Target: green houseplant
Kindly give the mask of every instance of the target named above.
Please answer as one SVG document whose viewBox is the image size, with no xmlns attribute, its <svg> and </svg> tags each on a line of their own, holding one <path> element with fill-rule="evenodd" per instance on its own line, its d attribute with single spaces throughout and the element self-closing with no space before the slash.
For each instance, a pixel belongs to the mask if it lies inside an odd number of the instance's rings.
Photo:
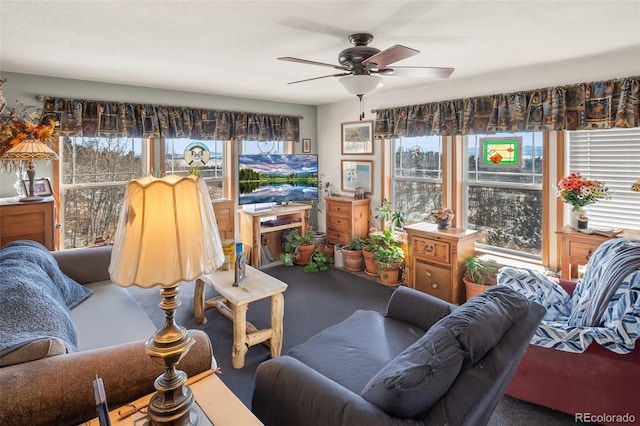
<svg viewBox="0 0 640 426">
<path fill-rule="evenodd" d="M 488 260 L 484 260 L 477 256 L 468 256 L 464 262 L 464 269 L 463 280 L 466 288 L 467 300 L 486 290 L 490 286 L 496 284 L 496 274 L 498 269 L 495 261 L 490 259 Z"/>
<path fill-rule="evenodd" d="M 311 229 L 307 229 L 304 234 L 301 235 L 298 229 L 294 228 L 287 236 L 283 245 L 284 252 L 293 254 L 294 263 L 298 265 L 305 265 L 309 262 L 314 249 L 315 248 L 314 241 L 315 232 Z"/>
<path fill-rule="evenodd" d="M 384 223 L 388 223 L 394 228 L 402 228 L 405 220 L 405 214 L 398 209 L 392 209 L 392 204 L 386 199 L 385 199 L 380 207 L 376 208 L 376 213 L 375 218 L 379 220 Z"/>
<path fill-rule="evenodd" d="M 373 253 L 373 257 L 377 266 L 377 272 L 380 278 L 380 282 L 385 285 L 397 285 L 400 281 L 403 263 L 405 254 L 392 230 L 388 229 L 379 233 L 373 234 L 369 237 L 372 242 L 371 250 Z"/>
<path fill-rule="evenodd" d="M 327 264 L 334 264 L 334 258 L 330 256 L 330 248 L 324 244 L 320 246 L 316 247 L 313 251 L 309 261 L 304 267 L 304 272 L 315 272 L 327 270 Z"/>
</svg>

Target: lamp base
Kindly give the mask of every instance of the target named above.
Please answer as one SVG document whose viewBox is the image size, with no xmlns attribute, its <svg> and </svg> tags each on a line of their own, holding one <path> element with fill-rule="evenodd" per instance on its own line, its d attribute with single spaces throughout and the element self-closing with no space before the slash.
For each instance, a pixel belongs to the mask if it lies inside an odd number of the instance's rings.
<svg viewBox="0 0 640 426">
<path fill-rule="evenodd" d="M 178 292 L 178 286 L 163 288 L 161 292 L 162 300 L 160 306 L 165 312 L 165 324 L 164 328 L 157 330 L 145 346 L 147 354 L 157 363 L 164 366 L 165 372 L 155 380 L 154 385 L 157 392 L 150 400 L 148 408 L 148 416 L 152 425 L 161 425 L 184 426 L 197 424 L 198 419 L 197 414 L 193 408 L 195 400 L 191 390 L 186 384 L 187 374 L 176 368 L 181 358 L 186 355 L 195 340 L 189 331 L 177 325 L 174 320 L 174 314 L 180 303 L 177 298 Z"/>
</svg>

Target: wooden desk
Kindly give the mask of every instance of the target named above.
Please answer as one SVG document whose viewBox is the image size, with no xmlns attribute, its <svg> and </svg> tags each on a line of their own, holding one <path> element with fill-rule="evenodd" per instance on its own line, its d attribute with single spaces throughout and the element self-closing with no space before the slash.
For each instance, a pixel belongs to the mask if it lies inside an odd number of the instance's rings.
<svg viewBox="0 0 640 426">
<path fill-rule="evenodd" d="M 217 426 L 257 426 L 262 424 L 251 412 L 224 384 L 213 372 L 209 371 L 189 379 L 188 383 L 194 395 L 197 404 L 207 417 L 209 422 Z M 112 426 L 132 426 L 144 424 L 146 416 L 140 412 L 119 420 L 119 411 L 125 411 L 128 407 L 122 407 L 112 410 L 109 415 Z M 131 403 L 138 409 L 147 407 L 153 393 Z M 97 418 L 84 424 L 90 426 L 100 426 Z M 202 423 L 206 423 L 206 419 L 200 419 Z"/>
<path fill-rule="evenodd" d="M 263 246 L 268 248 L 273 257 L 272 261 L 277 261 L 282 250 L 282 231 L 288 229 L 299 228 L 300 234 L 304 233 L 308 225 L 309 213 L 312 205 L 292 204 L 287 206 L 275 207 L 270 210 L 262 211 L 255 211 L 244 209 L 237 210 L 240 214 L 240 235 L 243 246 L 243 250 L 248 253 L 247 260 L 250 265 L 260 269 L 263 265 Z M 279 220 L 283 219 L 292 221 L 291 223 L 275 226 L 262 226 L 261 222 L 269 217 L 273 217 Z"/>
<path fill-rule="evenodd" d="M 575 230 L 570 226 L 564 226 L 555 232 L 560 240 L 560 251 L 561 279 L 568 280 L 575 280 L 578 276 L 577 267 L 581 265 L 586 265 L 591 256 L 600 244 L 612 238 L 605 236 L 593 234 L 586 234 Z M 618 236 L 623 237 L 640 238 L 640 231 L 628 230 L 624 230 Z"/>
<path fill-rule="evenodd" d="M 196 280 L 194 299 L 194 315 L 197 323 L 203 324 L 207 321 L 203 313 L 207 309 L 215 307 L 225 316 L 233 321 L 234 331 L 234 339 L 232 351 L 232 366 L 237 369 L 244 367 L 248 347 L 267 342 L 270 349 L 271 358 L 280 356 L 282 345 L 284 306 L 284 299 L 282 293 L 287 289 L 287 284 L 248 265 L 246 271 L 249 278 L 239 287 L 233 287 L 235 271 L 216 271 L 205 280 L 221 295 L 205 301 L 204 290 L 204 281 L 200 279 Z M 250 303 L 267 297 L 271 297 L 271 328 L 258 330 L 254 325 L 246 321 L 246 314 Z"/>
</svg>

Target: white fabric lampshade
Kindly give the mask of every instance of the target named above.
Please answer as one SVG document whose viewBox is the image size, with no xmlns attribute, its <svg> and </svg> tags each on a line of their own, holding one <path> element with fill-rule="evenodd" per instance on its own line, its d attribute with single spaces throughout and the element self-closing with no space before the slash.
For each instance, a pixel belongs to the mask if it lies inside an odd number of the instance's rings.
<svg viewBox="0 0 640 426">
<path fill-rule="evenodd" d="M 123 287 L 134 285 L 145 288 L 157 286 L 172 287 L 182 282 L 191 281 L 214 271 L 224 263 L 224 255 L 211 201 L 204 181 L 194 176 L 185 177 L 172 175 L 161 178 L 147 177 L 129 182 L 127 186 L 113 248 L 109 270 L 112 281 Z"/>
</svg>

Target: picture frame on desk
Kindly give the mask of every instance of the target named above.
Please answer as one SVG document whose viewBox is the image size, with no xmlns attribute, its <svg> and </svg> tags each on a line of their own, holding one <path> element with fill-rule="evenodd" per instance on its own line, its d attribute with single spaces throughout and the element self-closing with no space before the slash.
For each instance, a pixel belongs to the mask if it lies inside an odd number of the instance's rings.
<svg viewBox="0 0 640 426">
<path fill-rule="evenodd" d="M 42 197 L 48 196 L 52 196 L 53 194 L 52 186 L 49 178 L 38 178 L 34 180 L 34 195 Z M 28 194 L 29 181 L 24 179 L 22 181 L 23 185 L 24 193 Z"/>
</svg>

